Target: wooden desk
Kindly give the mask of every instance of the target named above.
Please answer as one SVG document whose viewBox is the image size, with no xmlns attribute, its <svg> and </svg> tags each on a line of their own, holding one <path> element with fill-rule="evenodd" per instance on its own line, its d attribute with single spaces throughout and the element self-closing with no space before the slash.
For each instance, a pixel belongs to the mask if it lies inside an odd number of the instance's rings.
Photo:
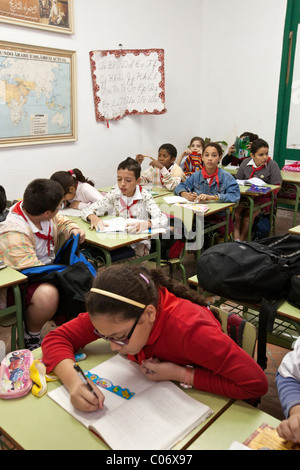
<svg viewBox="0 0 300 470">
<path fill-rule="evenodd" d="M 102 251 L 105 259 L 105 265 L 108 266 L 112 264 L 111 253 L 115 250 L 138 242 L 144 240 L 152 238 L 155 242 L 156 246 L 156 250 L 148 255 L 132 260 L 131 263 L 136 264 L 145 260 L 154 259 L 158 268 L 160 265 L 161 253 L 159 237 L 150 233 L 138 234 L 132 234 L 119 232 L 117 233 L 102 233 L 90 229 L 90 224 L 79 217 L 70 217 L 79 227 L 85 231 L 86 236 L 85 243 L 96 247 Z M 111 216 L 106 217 L 101 217 L 101 219 L 111 218 Z"/>
<path fill-rule="evenodd" d="M 300 194 L 300 172 L 281 171 L 281 174 L 283 183 L 288 183 L 295 187 L 296 195 L 296 199 L 281 198 L 280 195 L 277 199 L 277 203 L 286 205 L 294 207 L 293 223 L 292 223 L 294 227 L 296 225 L 296 221 L 298 210 Z"/>
<path fill-rule="evenodd" d="M 30 393 L 22 398 L 10 400 L 0 400 L 0 431 L 10 439 L 15 441 L 17 448 L 31 450 L 107 450 L 108 446 L 52 400 L 45 395 L 39 399 Z M 182 441 L 176 445 L 175 449 L 180 449 L 187 444 L 197 433 L 220 415 L 231 403 L 231 399 L 191 389 L 187 393 L 210 407 L 215 412 L 211 416 L 193 431 Z M 88 358 L 80 364 L 83 369 L 87 370 L 108 359 L 113 355 L 108 342 L 103 340 L 98 340 L 88 345 L 84 349 Z M 58 381 L 48 383 L 48 392 L 62 384 Z M 41 348 L 34 351 L 35 358 L 41 358 Z"/>
<path fill-rule="evenodd" d="M 232 442 L 235 441 L 242 443 L 264 422 L 275 428 L 279 425 L 280 421 L 268 414 L 241 401 L 236 401 L 214 422 L 186 449 L 189 450 L 228 450 Z"/>
<path fill-rule="evenodd" d="M 273 223 L 273 219 L 274 197 L 274 191 L 278 190 L 278 185 L 271 185 L 263 186 L 269 188 L 270 191 L 267 194 L 271 193 L 271 200 L 268 202 L 260 204 L 255 204 L 255 198 L 261 196 L 262 194 L 253 193 L 248 192 L 250 186 L 244 186 L 240 185 L 241 198 L 240 203 L 246 202 L 246 207 L 248 207 L 250 212 L 249 219 L 249 226 L 248 230 L 247 241 L 251 241 L 252 236 L 253 218 L 253 214 L 255 210 L 260 209 L 260 210 L 265 207 L 270 206 L 270 226 L 272 231 Z"/>
<path fill-rule="evenodd" d="M 13 292 L 14 296 L 15 304 L 11 306 L 4 309 L 0 310 L 0 326 L 7 326 L 16 325 L 16 327 L 18 338 L 18 345 L 19 349 L 25 348 L 24 339 L 23 322 L 21 292 L 20 294 L 19 284 L 26 282 L 27 278 L 25 275 L 16 270 L 12 268 L 7 266 L 6 268 L 0 270 L 0 289 L 5 288 L 11 288 Z M 12 345 L 12 350 L 16 349 L 15 329 L 11 336 Z"/>
</svg>

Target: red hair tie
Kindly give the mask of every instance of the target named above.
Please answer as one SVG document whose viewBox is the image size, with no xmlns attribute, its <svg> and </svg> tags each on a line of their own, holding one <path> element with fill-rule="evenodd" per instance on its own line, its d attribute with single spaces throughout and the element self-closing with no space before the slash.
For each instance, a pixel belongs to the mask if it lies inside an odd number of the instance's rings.
<svg viewBox="0 0 300 470">
<path fill-rule="evenodd" d="M 74 175 L 74 171 L 72 170 L 68 170 L 68 172 L 72 175 Z"/>
</svg>

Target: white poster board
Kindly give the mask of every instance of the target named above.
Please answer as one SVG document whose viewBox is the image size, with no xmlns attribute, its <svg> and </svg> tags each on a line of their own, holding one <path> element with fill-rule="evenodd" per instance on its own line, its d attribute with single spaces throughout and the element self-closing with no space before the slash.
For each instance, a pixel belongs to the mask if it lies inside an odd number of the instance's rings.
<svg viewBox="0 0 300 470">
<path fill-rule="evenodd" d="M 117 120 L 129 115 L 154 114 L 163 114 L 165 111 L 165 86 L 164 63 L 164 49 L 132 50 L 124 50 L 90 51 L 90 57 L 96 118 L 97 121 Z"/>
</svg>

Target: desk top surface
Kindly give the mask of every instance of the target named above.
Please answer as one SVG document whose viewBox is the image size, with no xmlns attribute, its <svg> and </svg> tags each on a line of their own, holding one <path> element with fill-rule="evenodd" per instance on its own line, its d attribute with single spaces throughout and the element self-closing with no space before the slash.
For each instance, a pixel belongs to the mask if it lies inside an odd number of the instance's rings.
<svg viewBox="0 0 300 470">
<path fill-rule="evenodd" d="M 300 235 L 300 225 L 293 227 L 290 229 L 289 228 L 289 233 L 292 234 L 296 235 Z"/>
<path fill-rule="evenodd" d="M 282 178 L 284 182 L 291 182 L 300 183 L 300 172 L 282 171 L 281 172 Z"/>
<path fill-rule="evenodd" d="M 7 400 L 0 400 L 0 412 L 1 420 L 0 427 L 22 448 L 29 450 L 49 450 L 72 449 L 77 450 L 84 449 L 107 450 L 107 445 L 47 396 L 39 398 L 30 393 L 25 396 L 17 399 Z M 212 409 L 214 413 L 176 446 L 177 450 L 181 448 L 203 427 L 209 422 L 214 420 L 216 414 L 227 407 L 231 400 L 223 397 L 191 389 L 186 391 L 189 395 L 207 405 Z M 81 363 L 81 367 L 86 370 L 94 367 L 98 364 L 108 359 L 113 355 L 109 343 L 103 340 L 98 340 L 86 346 L 85 351 L 87 355 L 87 359 Z M 62 384 L 58 381 L 48 383 L 48 391 L 52 390 Z M 40 348 L 34 351 L 35 358 L 41 358 L 41 352 Z"/>
<path fill-rule="evenodd" d="M 1 288 L 3 287 L 7 287 L 19 284 L 26 281 L 27 277 L 23 274 L 16 270 L 8 266 L 0 270 L 0 284 Z"/>
</svg>

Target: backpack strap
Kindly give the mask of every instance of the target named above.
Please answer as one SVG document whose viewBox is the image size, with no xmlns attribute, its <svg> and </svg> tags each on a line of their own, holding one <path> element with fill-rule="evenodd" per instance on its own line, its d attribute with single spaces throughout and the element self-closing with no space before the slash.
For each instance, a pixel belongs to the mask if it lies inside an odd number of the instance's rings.
<svg viewBox="0 0 300 470">
<path fill-rule="evenodd" d="M 267 366 L 266 348 L 267 340 L 267 333 L 272 332 L 273 328 L 274 321 L 280 301 L 269 301 L 262 297 L 259 314 L 258 335 L 257 360 L 257 362 L 264 371 Z"/>
</svg>

